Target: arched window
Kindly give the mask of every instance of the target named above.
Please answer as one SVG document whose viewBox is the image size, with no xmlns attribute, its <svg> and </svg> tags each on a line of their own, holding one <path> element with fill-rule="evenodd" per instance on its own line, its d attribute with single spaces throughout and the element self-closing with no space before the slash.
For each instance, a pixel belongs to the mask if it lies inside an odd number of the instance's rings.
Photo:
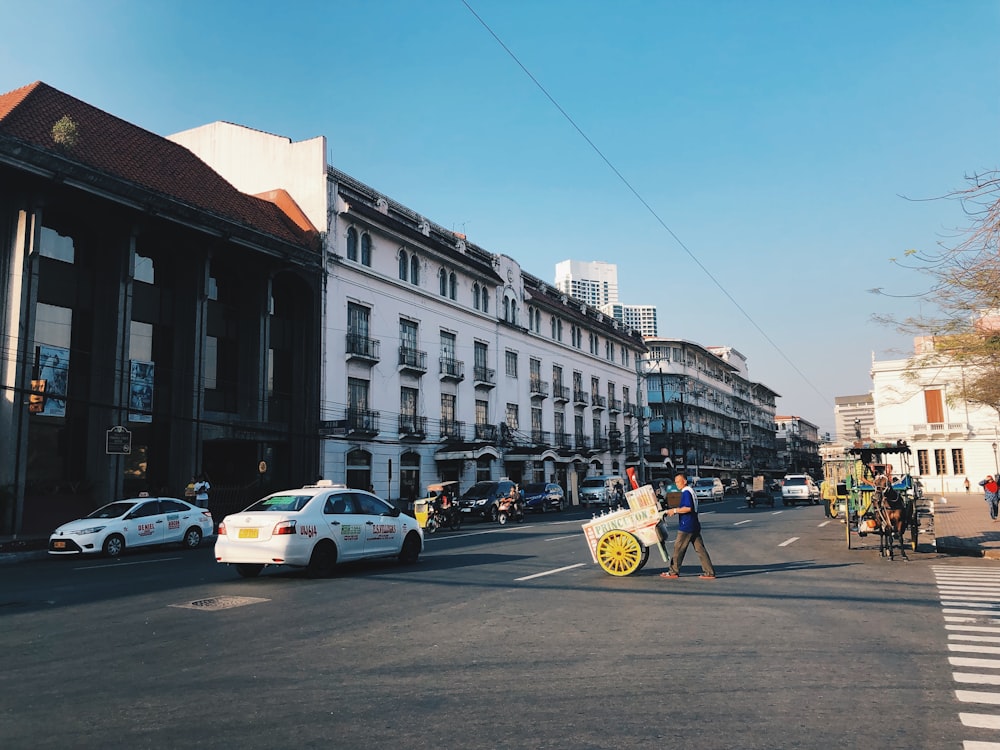
<svg viewBox="0 0 1000 750">
<path fill-rule="evenodd" d="M 480 286 L 478 282 L 475 282 L 473 288 L 473 304 L 475 309 L 480 309 Z"/>
<path fill-rule="evenodd" d="M 484 286 L 482 290 L 482 312 L 489 312 L 489 300 L 488 289 Z"/>
<path fill-rule="evenodd" d="M 372 485 L 372 454 L 363 450 L 353 450 L 346 455 L 346 483 L 350 488 L 367 490 Z"/>
<path fill-rule="evenodd" d="M 518 323 L 518 311 L 516 301 L 512 300 L 510 302 L 510 322 L 515 325 L 519 324 Z"/>
<path fill-rule="evenodd" d="M 410 263 L 410 282 L 415 285 L 419 285 L 420 281 L 419 274 L 419 261 L 418 257 L 415 253 L 411 258 Z"/>
<path fill-rule="evenodd" d="M 347 259 L 353 261 L 357 261 L 358 239 L 358 235 L 356 230 L 354 227 L 350 227 L 347 232 Z"/>
<path fill-rule="evenodd" d="M 408 279 L 409 259 L 405 250 L 399 250 L 399 278 L 404 281 Z"/>
<path fill-rule="evenodd" d="M 506 295 L 503 300 L 503 319 L 508 322 L 510 322 L 510 303 Z"/>
<path fill-rule="evenodd" d="M 361 235 L 361 264 L 367 266 L 372 266 L 371 251 L 371 237 L 367 232 Z"/>
<path fill-rule="evenodd" d="M 449 295 L 450 299 L 457 300 L 457 277 L 455 273 L 451 272 L 449 276 Z"/>
<path fill-rule="evenodd" d="M 550 320 L 551 338 L 556 339 L 556 318 L 553 316 Z"/>
<path fill-rule="evenodd" d="M 441 296 L 447 296 L 447 271 L 442 267 L 439 271 L 439 292 Z"/>
</svg>

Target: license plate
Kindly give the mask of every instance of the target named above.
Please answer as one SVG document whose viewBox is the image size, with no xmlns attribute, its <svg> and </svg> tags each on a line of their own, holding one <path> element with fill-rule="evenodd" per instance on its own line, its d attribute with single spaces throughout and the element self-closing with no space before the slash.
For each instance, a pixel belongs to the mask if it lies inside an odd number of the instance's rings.
<svg viewBox="0 0 1000 750">
<path fill-rule="evenodd" d="M 461 509 L 462 514 L 463 513 L 470 513 L 472 510 L 473 509 L 469 507 L 465 507 Z"/>
<path fill-rule="evenodd" d="M 255 539 L 258 538 L 258 528 L 243 528 L 239 530 L 238 538 L 251 538 Z"/>
<path fill-rule="evenodd" d="M 67 546 L 65 541 L 54 541 L 53 544 L 53 548 L 56 549 L 63 549 Z"/>
</svg>

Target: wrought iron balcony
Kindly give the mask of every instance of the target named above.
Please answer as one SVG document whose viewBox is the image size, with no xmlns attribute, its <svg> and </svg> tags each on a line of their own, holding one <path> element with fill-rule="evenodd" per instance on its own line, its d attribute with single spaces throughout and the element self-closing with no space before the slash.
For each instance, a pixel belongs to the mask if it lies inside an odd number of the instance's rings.
<svg viewBox="0 0 1000 750">
<path fill-rule="evenodd" d="M 530 392 L 531 396 L 544 398 L 548 397 L 549 387 L 548 383 L 538 378 L 531 378 L 530 383 Z"/>
<path fill-rule="evenodd" d="M 580 390 L 573 390 L 573 400 L 574 404 L 581 405 L 588 405 L 590 401 L 590 393 Z"/>
<path fill-rule="evenodd" d="M 465 424 L 463 421 L 449 420 L 442 419 L 439 423 L 440 436 L 442 440 L 463 440 L 465 433 Z"/>
<path fill-rule="evenodd" d="M 575 446 L 577 450 L 589 450 L 590 446 L 590 441 L 589 437 L 583 434 L 576 434 L 574 437 Z"/>
<path fill-rule="evenodd" d="M 563 449 L 568 449 L 572 448 L 572 440 L 570 434 L 565 432 L 554 432 L 554 442 L 557 447 Z"/>
<path fill-rule="evenodd" d="M 401 371 L 407 371 L 420 374 L 426 373 L 427 368 L 427 356 L 425 352 L 410 347 L 400 346 L 398 350 L 398 364 Z"/>
<path fill-rule="evenodd" d="M 608 398 L 608 408 L 610 413 L 620 413 L 622 410 L 622 400 L 614 398 Z"/>
<path fill-rule="evenodd" d="M 400 438 L 423 439 L 426 437 L 426 417 L 422 416 L 412 415 L 400 414 L 398 428 Z"/>
<path fill-rule="evenodd" d="M 474 385 L 478 387 L 487 387 L 492 388 L 496 386 L 496 379 L 495 370 L 477 365 L 474 368 Z"/>
<path fill-rule="evenodd" d="M 542 446 L 549 445 L 549 432 L 544 430 L 531 430 L 531 439 L 533 444 Z"/>
<path fill-rule="evenodd" d="M 594 394 L 592 400 L 592 408 L 596 410 L 597 409 L 606 409 L 606 401 L 605 397 L 600 395 Z"/>
<path fill-rule="evenodd" d="M 490 424 L 475 424 L 475 438 L 480 441 L 495 442 L 497 438 L 497 429 L 496 425 Z"/>
<path fill-rule="evenodd" d="M 357 334 L 348 333 L 346 339 L 346 353 L 348 359 L 362 360 L 374 363 L 380 361 L 380 341 Z"/>
<path fill-rule="evenodd" d="M 349 434 L 369 435 L 373 436 L 379 434 L 379 412 L 374 410 L 355 408 L 348 408 L 346 411 L 346 426 Z"/>
<path fill-rule="evenodd" d="M 557 402 L 569 402 L 569 387 L 557 383 L 553 383 L 553 399 Z"/>
<path fill-rule="evenodd" d="M 446 380 L 461 381 L 465 379 L 464 370 L 464 362 L 452 358 L 442 357 L 439 360 L 439 372 L 441 380 Z"/>
</svg>

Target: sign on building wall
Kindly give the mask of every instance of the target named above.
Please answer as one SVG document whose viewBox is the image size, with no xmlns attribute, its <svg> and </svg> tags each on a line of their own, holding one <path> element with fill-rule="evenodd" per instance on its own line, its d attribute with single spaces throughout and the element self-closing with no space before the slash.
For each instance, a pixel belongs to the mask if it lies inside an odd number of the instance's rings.
<svg viewBox="0 0 1000 750">
<path fill-rule="evenodd" d="M 65 417 L 69 361 L 69 350 L 65 348 L 47 345 L 40 345 L 36 348 L 39 376 L 39 380 L 44 381 L 44 407 L 37 413 L 43 416 Z"/>
<path fill-rule="evenodd" d="M 154 363 L 140 360 L 130 360 L 129 422 L 152 422 Z"/>
</svg>

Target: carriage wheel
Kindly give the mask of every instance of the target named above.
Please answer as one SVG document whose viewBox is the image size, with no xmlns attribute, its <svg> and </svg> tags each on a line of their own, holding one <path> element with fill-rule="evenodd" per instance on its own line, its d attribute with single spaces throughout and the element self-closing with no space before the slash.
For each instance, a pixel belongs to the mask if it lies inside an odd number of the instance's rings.
<svg viewBox="0 0 1000 750">
<path fill-rule="evenodd" d="M 632 574 L 642 568 L 648 558 L 649 551 L 638 539 L 634 534 L 621 530 L 611 530 L 603 535 L 597 542 L 596 555 L 599 564 L 606 573 L 616 576 L 624 576 Z"/>
<path fill-rule="evenodd" d="M 918 539 L 920 523 L 918 514 L 915 505 L 911 508 L 911 523 L 910 527 L 911 533 L 911 547 L 913 551 L 918 551 L 919 541 Z"/>
</svg>

